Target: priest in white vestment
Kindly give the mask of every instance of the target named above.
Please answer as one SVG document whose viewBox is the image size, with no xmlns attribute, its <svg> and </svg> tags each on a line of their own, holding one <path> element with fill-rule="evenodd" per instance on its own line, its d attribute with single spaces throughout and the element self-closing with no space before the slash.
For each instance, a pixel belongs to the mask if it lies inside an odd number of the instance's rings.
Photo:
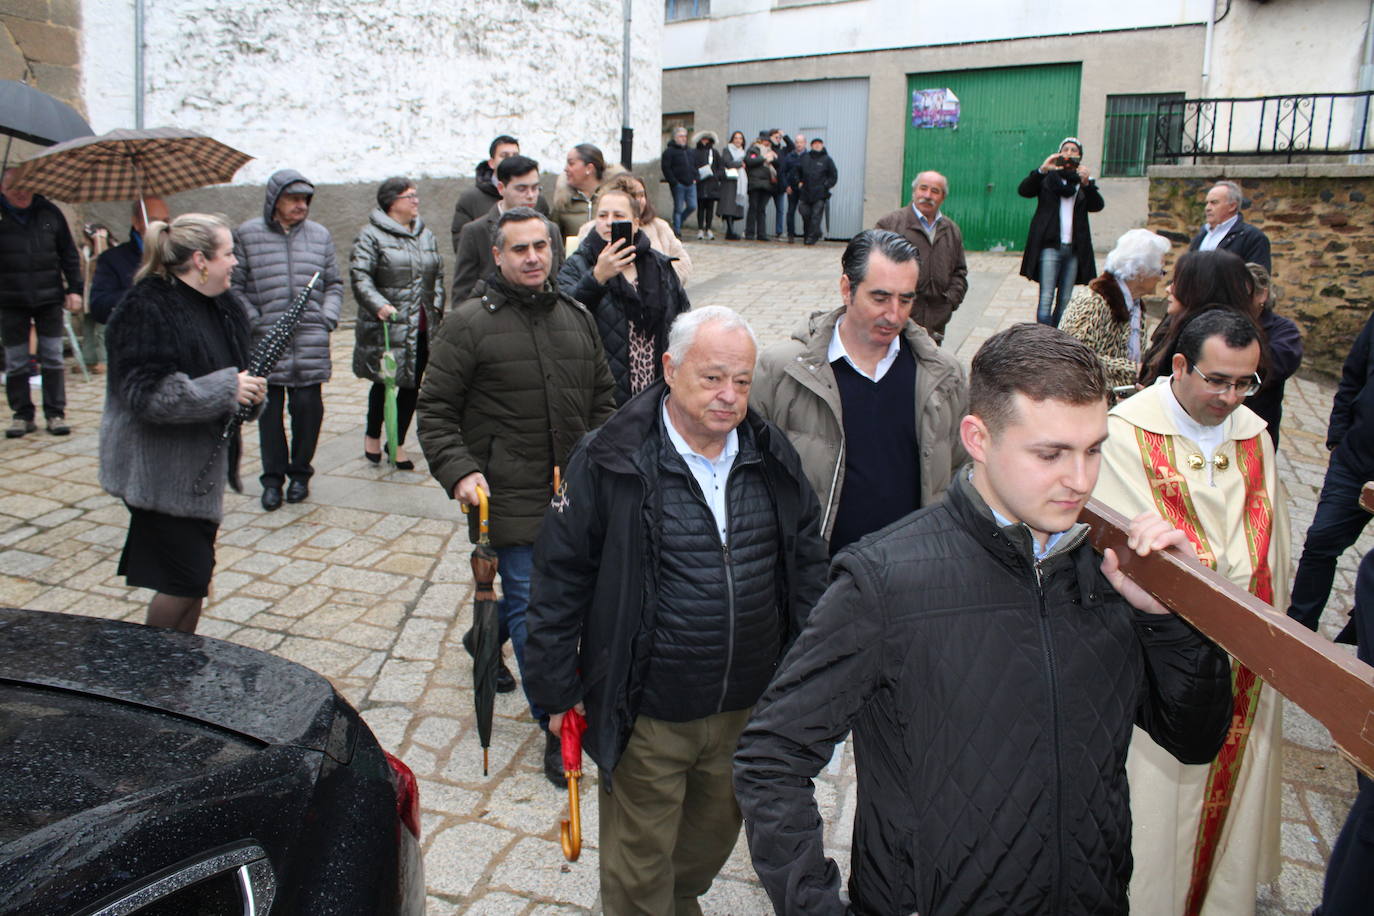
<svg viewBox="0 0 1374 916">
<path fill-rule="evenodd" d="M 1262 345 L 1249 317 L 1225 308 L 1195 315 L 1180 335 L 1171 375 L 1117 405 L 1110 413 L 1101 473 L 1093 496 L 1130 518 L 1153 509 L 1185 531 L 1204 563 L 1278 609 L 1286 608 L 1291 566 L 1286 494 L 1277 479 L 1274 452 L 1263 421 L 1243 404 L 1258 387 Z M 1281 697 L 1233 660 L 1234 717 L 1226 745 L 1211 766 L 1181 764 L 1137 728 L 1127 764 L 1132 802 L 1134 871 L 1130 889 L 1132 916 L 1177 916 L 1181 914 L 1248 916 L 1254 912 L 1257 885 L 1274 880 L 1279 866 Z"/>
</svg>

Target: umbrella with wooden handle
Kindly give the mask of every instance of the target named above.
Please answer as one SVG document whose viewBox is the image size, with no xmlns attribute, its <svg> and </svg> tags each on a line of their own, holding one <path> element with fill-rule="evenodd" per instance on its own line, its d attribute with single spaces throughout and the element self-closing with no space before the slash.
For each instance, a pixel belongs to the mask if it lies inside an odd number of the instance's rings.
<svg viewBox="0 0 1374 916">
<path fill-rule="evenodd" d="M 575 861 L 580 857 L 581 839 L 579 782 L 582 775 L 582 736 L 586 729 L 586 719 L 573 707 L 565 713 L 560 731 L 561 753 L 569 795 L 569 817 L 560 822 L 560 840 L 566 861 Z"/>
</svg>

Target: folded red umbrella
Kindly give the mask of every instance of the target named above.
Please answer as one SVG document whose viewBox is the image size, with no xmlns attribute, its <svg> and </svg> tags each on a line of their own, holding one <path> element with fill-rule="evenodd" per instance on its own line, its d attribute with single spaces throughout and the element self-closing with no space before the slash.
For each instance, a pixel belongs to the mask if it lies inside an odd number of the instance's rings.
<svg viewBox="0 0 1374 916">
<path fill-rule="evenodd" d="M 564 716 L 560 733 L 562 759 L 569 792 L 569 806 L 570 818 L 561 820 L 560 837 L 565 857 L 568 861 L 576 861 L 580 855 L 581 841 L 579 789 L 579 780 L 582 774 L 582 737 L 587 727 L 585 717 L 574 708 L 568 710 Z"/>
</svg>

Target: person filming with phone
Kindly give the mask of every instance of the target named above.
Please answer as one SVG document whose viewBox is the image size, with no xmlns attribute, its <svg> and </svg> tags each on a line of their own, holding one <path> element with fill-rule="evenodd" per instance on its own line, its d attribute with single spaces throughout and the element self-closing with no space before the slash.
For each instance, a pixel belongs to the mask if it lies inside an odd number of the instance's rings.
<svg viewBox="0 0 1374 916">
<path fill-rule="evenodd" d="M 691 309 L 689 300 L 672 266 L 672 259 L 653 248 L 641 225 L 643 213 L 641 201 L 617 187 L 603 186 L 593 200 L 594 228 L 558 272 L 559 290 L 583 304 L 595 317 L 615 384 L 616 405 L 620 405 L 662 377 L 662 355 L 666 351 L 669 327 L 678 315 Z"/>
<path fill-rule="evenodd" d="M 1083 149 L 1077 137 L 1063 139 L 1057 152 L 1049 156 L 1019 184 L 1018 193 L 1023 197 L 1037 199 L 1037 207 L 1031 222 L 1020 272 L 1022 276 L 1039 283 L 1037 322 L 1057 326 L 1069 301 L 1075 284 L 1086 284 L 1097 276 L 1087 213 L 1101 212 L 1104 207 L 1103 199 L 1089 171 L 1082 163 Z"/>
</svg>

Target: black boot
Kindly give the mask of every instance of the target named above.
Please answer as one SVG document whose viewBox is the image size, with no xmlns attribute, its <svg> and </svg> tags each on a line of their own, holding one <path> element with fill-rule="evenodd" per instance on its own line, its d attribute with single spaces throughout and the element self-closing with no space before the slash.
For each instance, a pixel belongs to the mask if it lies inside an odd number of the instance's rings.
<svg viewBox="0 0 1374 916">
<path fill-rule="evenodd" d="M 513 692 L 516 687 L 516 683 L 503 657 L 498 666 L 496 685 L 497 692 L 503 694 Z M 473 630 L 471 628 L 463 635 L 462 644 L 469 655 L 475 657 Z"/>
<path fill-rule="evenodd" d="M 566 789 L 567 783 L 562 758 L 560 738 L 552 733 L 545 731 L 546 743 L 544 757 L 544 772 L 546 777 L 553 786 L 560 789 Z"/>
</svg>

